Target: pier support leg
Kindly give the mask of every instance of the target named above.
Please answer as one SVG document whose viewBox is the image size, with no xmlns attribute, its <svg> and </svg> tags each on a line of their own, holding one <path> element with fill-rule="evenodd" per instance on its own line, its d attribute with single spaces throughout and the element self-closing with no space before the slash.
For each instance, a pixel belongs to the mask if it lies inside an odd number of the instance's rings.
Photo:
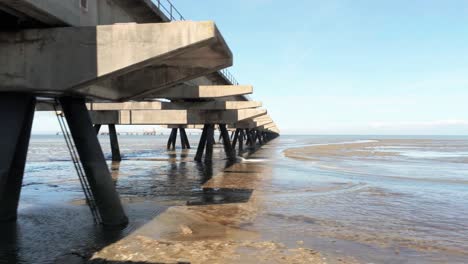
<svg viewBox="0 0 468 264">
<path fill-rule="evenodd" d="M 201 162 L 207 139 L 207 133 L 208 125 L 204 125 L 204 126 L 199 143 L 197 150 L 196 156 L 195 157 L 195 161 Z"/>
<path fill-rule="evenodd" d="M 226 124 L 219 124 L 220 131 L 223 142 L 224 150 L 226 155 L 229 160 L 234 161 L 236 158 L 236 156 L 231 144 L 229 134 L 228 130 L 227 132 Z"/>
<path fill-rule="evenodd" d="M 186 149 L 185 139 L 184 138 L 182 132 L 182 128 L 179 128 L 180 136 L 181 146 L 183 150 Z"/>
<path fill-rule="evenodd" d="M 232 133 L 233 137 L 232 144 L 232 149 L 235 151 L 237 143 L 239 139 L 239 130 L 241 129 L 236 129 L 236 131 Z"/>
<path fill-rule="evenodd" d="M 180 129 L 180 135 L 183 148 L 184 149 L 189 149 L 191 148 L 186 132 L 184 128 L 180 128 L 179 131 Z"/>
<path fill-rule="evenodd" d="M 109 130 L 109 134 L 111 147 L 112 155 L 112 161 L 120 161 L 122 160 L 118 141 L 118 136 L 116 130 L 115 124 L 109 124 L 108 126 Z"/>
<path fill-rule="evenodd" d="M 207 130 L 207 137 L 205 155 L 205 161 L 206 163 L 210 163 L 212 162 L 213 152 L 213 145 L 215 144 L 214 135 L 214 125 L 209 124 Z"/>
<path fill-rule="evenodd" d="M 128 219 L 124 212 L 119 196 L 114 186 L 109 169 L 106 163 L 103 153 L 92 125 L 91 120 L 86 107 L 84 99 L 68 97 L 62 97 L 60 101 L 77 150 L 93 195 L 95 200 L 104 225 L 111 227 L 122 227 L 128 225 Z"/>
<path fill-rule="evenodd" d="M 176 146 L 177 134 L 178 129 L 177 128 L 173 128 L 171 131 L 171 132 L 167 145 L 167 149 L 170 149 L 175 150 Z"/>
<path fill-rule="evenodd" d="M 264 145 L 263 144 L 262 136 L 262 132 L 260 131 L 256 131 L 256 135 L 260 146 Z"/>
<path fill-rule="evenodd" d="M 95 124 L 94 127 L 96 134 L 96 135 L 100 135 L 99 134 L 101 128 L 101 124 Z"/>
<path fill-rule="evenodd" d="M 1 94 L 0 99 L 0 116 L 4 129 L 0 130 L 0 222 L 4 222 L 15 221 L 17 217 L 17 211 L 21 190 L 24 172 L 31 131 L 35 108 L 35 99 L 32 95 L 18 94 L 11 94 Z"/>
<path fill-rule="evenodd" d="M 249 147 L 254 148 L 255 146 L 255 142 L 256 142 L 254 138 L 253 137 L 253 131 L 251 131 L 247 129 L 246 131 L 247 135 L 248 140 L 247 138 L 247 140 Z"/>
<path fill-rule="evenodd" d="M 240 129 L 239 134 L 239 143 L 238 152 L 240 156 L 243 151 L 244 141 L 245 137 L 243 129 Z"/>
</svg>

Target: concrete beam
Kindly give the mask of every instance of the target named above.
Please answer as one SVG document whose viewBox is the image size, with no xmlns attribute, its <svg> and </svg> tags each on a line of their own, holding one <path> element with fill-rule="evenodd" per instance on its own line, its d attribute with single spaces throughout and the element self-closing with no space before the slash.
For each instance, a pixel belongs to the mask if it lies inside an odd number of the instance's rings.
<svg viewBox="0 0 468 264">
<path fill-rule="evenodd" d="M 86 107 L 90 110 L 102 111 L 115 110 L 183 110 L 187 109 L 198 110 L 231 110 L 255 108 L 261 107 L 263 103 L 255 101 L 219 101 L 197 102 L 167 102 L 153 101 L 151 102 L 136 102 L 114 103 L 88 103 Z M 36 107 L 36 111 L 54 111 L 54 102 L 39 102 Z M 62 110 L 59 106 L 58 110 Z"/>
<path fill-rule="evenodd" d="M 204 125 L 200 124 L 196 125 L 161 125 L 161 127 L 165 127 L 170 129 L 175 128 L 193 129 L 201 129 L 199 130 L 203 129 Z"/>
<path fill-rule="evenodd" d="M 233 96 L 244 95 L 253 93 L 253 87 L 248 85 L 207 85 L 195 86 L 183 84 L 184 85 L 179 85 L 162 90 L 155 93 L 151 93 L 147 98 L 163 98 L 172 100 L 177 99 L 206 99 L 226 97 Z"/>
<path fill-rule="evenodd" d="M 206 102 L 181 102 L 163 103 L 163 109 L 171 109 L 175 110 L 180 109 L 205 110 L 236 110 L 241 109 L 258 108 L 262 106 L 262 103 L 257 101 L 210 101 Z"/>
<path fill-rule="evenodd" d="M 213 22 L 195 22 L 186 21 L 158 24 L 124 24 L 105 26 L 74 28 L 37 29 L 15 32 L 0 32 L 0 75 L 1 91 L 28 92 L 39 94 L 76 94 L 112 100 L 128 100 L 148 94 L 216 71 L 232 65 L 232 54 Z"/>
<path fill-rule="evenodd" d="M 241 121 L 234 124 L 230 125 L 231 128 L 235 128 L 250 129 L 256 128 L 270 123 L 273 122 L 273 121 L 269 115 L 264 115 L 262 116 L 256 117 L 246 120 Z"/>
<path fill-rule="evenodd" d="M 131 125 L 176 125 L 199 124 L 207 124 L 234 123 L 246 119 L 266 114 L 266 110 L 262 109 L 242 109 L 238 110 L 213 111 L 195 110 L 131 110 L 109 111 L 89 111 L 94 124 L 108 124 Z"/>
<path fill-rule="evenodd" d="M 88 104 L 88 109 L 91 110 L 101 111 L 106 110 L 184 110 L 188 109 L 193 110 L 233 110 L 242 109 L 257 108 L 262 106 L 262 102 L 248 101 L 211 101 L 207 102 L 136 102 L 114 103 L 94 103 Z"/>
</svg>

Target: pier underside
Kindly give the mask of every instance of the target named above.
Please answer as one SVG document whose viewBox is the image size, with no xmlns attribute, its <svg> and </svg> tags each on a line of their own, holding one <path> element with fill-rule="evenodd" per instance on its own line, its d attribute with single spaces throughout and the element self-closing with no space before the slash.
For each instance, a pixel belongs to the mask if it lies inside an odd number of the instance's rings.
<svg viewBox="0 0 468 264">
<path fill-rule="evenodd" d="M 232 55 L 213 22 L 174 22 L 157 24 L 124 24 L 105 26 L 72 28 L 35 29 L 16 32 L 0 32 L 0 59 L 3 64 L 0 68 L 0 92 L 25 92 L 39 94 L 69 94 L 113 100 L 126 100 L 145 96 L 150 93 L 214 72 L 232 65 Z"/>
</svg>

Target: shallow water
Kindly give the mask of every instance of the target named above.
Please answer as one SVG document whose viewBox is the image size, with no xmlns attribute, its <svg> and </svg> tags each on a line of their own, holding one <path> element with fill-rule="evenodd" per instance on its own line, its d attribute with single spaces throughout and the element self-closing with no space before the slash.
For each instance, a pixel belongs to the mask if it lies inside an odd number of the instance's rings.
<svg viewBox="0 0 468 264">
<path fill-rule="evenodd" d="M 136 136 L 123 136 L 119 137 L 124 160 L 119 163 L 108 162 L 131 223 L 125 230 L 109 232 L 93 225 L 89 209 L 83 205 L 83 194 L 62 138 L 57 136 L 34 136 L 31 142 L 17 224 L 0 226 L 0 263 L 55 263 L 61 256 L 73 254 L 86 256 L 132 233 L 173 206 L 243 203 L 249 200 L 253 191 L 259 197 L 257 217 L 240 228 L 258 233 L 262 239 L 277 241 L 289 245 L 302 245 L 320 250 L 327 256 L 351 256 L 362 262 L 387 263 L 465 263 L 468 258 L 468 184 L 468 163 L 465 159 L 468 152 L 468 138 L 434 137 L 402 138 L 369 136 L 283 136 L 267 145 L 242 162 L 242 171 L 233 166 L 222 172 L 226 166 L 221 145 L 215 148 L 215 161 L 212 166 L 203 166 L 193 162 L 195 148 L 190 151 L 165 151 L 166 137 Z M 394 154 L 381 156 L 314 156 L 314 161 L 300 160 L 285 157 L 283 151 L 292 148 L 343 142 L 373 143 L 377 145 L 360 150 L 390 152 Z M 202 184 L 214 182 L 213 175 L 229 188 L 202 189 Z M 99 137 L 108 158 L 110 150 L 107 137 Z M 193 145 L 199 137 L 189 136 Z M 246 181 L 251 177 L 256 181 Z"/>
<path fill-rule="evenodd" d="M 390 140 L 386 138 L 370 137 L 378 140 L 377 147 L 364 147 L 361 151 L 385 150 L 394 155 L 356 156 L 351 155 L 327 156 L 314 156 L 314 161 L 308 161 L 288 159 L 275 165 L 278 182 L 275 186 L 284 185 L 293 190 L 272 195 L 271 200 L 275 200 L 278 195 L 284 203 L 275 203 L 273 217 L 285 219 L 284 226 L 274 227 L 282 230 L 290 228 L 292 233 L 295 228 L 293 221 L 306 223 L 307 227 L 299 228 L 297 232 L 307 231 L 310 235 L 350 241 L 395 252 L 395 257 L 399 257 L 400 261 L 411 259 L 410 263 L 419 262 L 438 262 L 443 261 L 465 263 L 468 259 L 468 184 L 468 164 L 465 159 L 468 148 L 467 138 L 456 138 L 444 137 L 407 139 L 407 137 Z M 286 144 L 301 146 L 319 144 L 324 138 L 311 139 L 304 136 Z M 370 261 L 383 261 L 370 256 L 361 255 L 362 259 Z M 349 142 L 346 138 L 338 141 Z M 290 175 L 289 179 L 280 175 Z M 359 136 L 356 141 L 365 138 Z"/>
</svg>

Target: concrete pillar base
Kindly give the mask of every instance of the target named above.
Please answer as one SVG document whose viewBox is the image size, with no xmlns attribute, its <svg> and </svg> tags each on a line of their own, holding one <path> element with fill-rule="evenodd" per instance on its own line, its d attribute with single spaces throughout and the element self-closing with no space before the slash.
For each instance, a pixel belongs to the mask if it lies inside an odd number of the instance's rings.
<svg viewBox="0 0 468 264">
<path fill-rule="evenodd" d="M 2 125 L 4 129 L 0 130 L 0 222 L 8 222 L 17 220 L 17 211 L 21 190 L 25 165 L 33 120 L 36 100 L 34 96 L 25 94 L 7 93 L 0 94 L 0 117 L 2 120 Z"/>
<path fill-rule="evenodd" d="M 104 226 L 113 227 L 125 227 L 128 223 L 128 219 L 124 212 L 123 208 L 113 182 L 101 148 L 96 135 L 96 132 L 92 125 L 91 120 L 86 107 L 84 99 L 68 97 L 62 97 L 60 101 L 64 113 L 69 127 L 92 193 L 93 195 Z"/>
</svg>

